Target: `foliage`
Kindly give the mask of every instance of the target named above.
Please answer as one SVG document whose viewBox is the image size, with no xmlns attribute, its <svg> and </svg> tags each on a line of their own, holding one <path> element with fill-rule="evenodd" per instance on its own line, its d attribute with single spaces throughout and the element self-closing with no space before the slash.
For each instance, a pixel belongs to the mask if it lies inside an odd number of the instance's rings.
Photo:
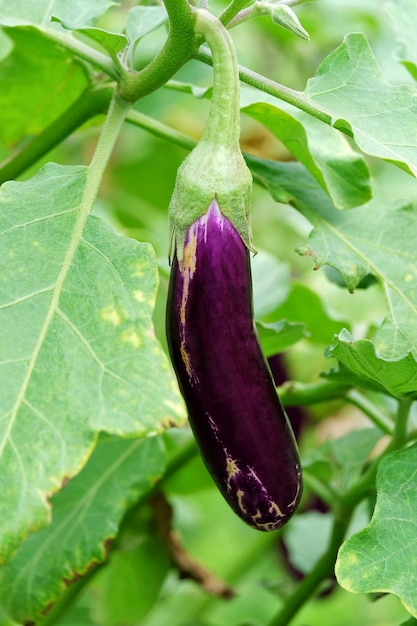
<svg viewBox="0 0 417 626">
<path fill-rule="evenodd" d="M 417 620 L 416 585 L 414 573 L 416 532 L 417 254 L 415 245 L 417 153 L 416 58 L 414 25 L 417 9 L 411 0 L 280 2 L 174 0 L 114 3 L 107 0 L 0 0 L 0 329 L 0 625 L 29 624 L 220 626 L 307 624 L 411 624 Z M 252 205 L 254 310 L 259 337 L 298 438 L 305 482 L 303 501 L 296 516 L 279 533 L 258 533 L 236 518 L 216 490 L 199 457 L 186 422 L 186 414 L 166 352 L 164 326 L 169 244 L 167 211 L 177 169 L 202 133 L 212 94 L 211 52 L 194 30 L 195 8 L 205 6 L 230 29 L 240 64 L 241 146 L 255 182 Z"/>
</svg>

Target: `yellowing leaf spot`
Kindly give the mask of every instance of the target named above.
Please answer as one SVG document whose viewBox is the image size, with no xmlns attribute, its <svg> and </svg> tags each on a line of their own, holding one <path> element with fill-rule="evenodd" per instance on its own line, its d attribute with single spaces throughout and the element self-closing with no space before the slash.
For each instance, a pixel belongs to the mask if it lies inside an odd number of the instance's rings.
<svg viewBox="0 0 417 626">
<path fill-rule="evenodd" d="M 133 277 L 142 278 L 145 274 L 145 272 L 147 268 L 147 263 L 143 261 L 137 261 L 133 269 L 132 274 Z"/>
<path fill-rule="evenodd" d="M 348 566 L 356 566 L 359 560 L 357 555 L 355 553 L 351 552 L 352 553 L 346 552 L 348 553 L 343 555 L 344 563 L 345 567 Z"/>
<path fill-rule="evenodd" d="M 142 291 L 141 290 L 137 290 L 133 292 L 133 295 L 135 300 L 140 303 L 146 302 L 146 299 Z"/>
<path fill-rule="evenodd" d="M 110 323 L 115 326 L 119 326 L 124 320 L 122 313 L 117 310 L 112 306 L 102 309 L 100 313 L 101 319 L 105 321 Z"/>
<path fill-rule="evenodd" d="M 127 343 L 131 344 L 134 348 L 139 348 L 142 342 L 141 338 L 136 331 L 132 328 L 128 328 L 121 333 L 121 339 L 123 343 Z"/>
<path fill-rule="evenodd" d="M 413 279 L 413 275 L 410 273 L 406 273 L 403 278 L 404 280 L 404 282 L 408 283 L 412 281 Z"/>
</svg>

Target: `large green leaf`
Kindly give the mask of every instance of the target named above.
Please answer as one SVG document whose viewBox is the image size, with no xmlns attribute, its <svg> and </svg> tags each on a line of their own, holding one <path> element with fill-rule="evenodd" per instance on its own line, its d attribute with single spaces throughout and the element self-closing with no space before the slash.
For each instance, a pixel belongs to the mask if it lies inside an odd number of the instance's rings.
<svg viewBox="0 0 417 626">
<path fill-rule="evenodd" d="M 322 112 L 328 115 L 329 122 L 335 127 L 353 136 L 357 144 L 365 153 L 393 162 L 415 176 L 417 175 L 417 140 L 412 131 L 417 125 L 417 91 L 413 85 L 391 85 L 383 76 L 365 36 L 361 34 L 348 34 L 342 44 L 323 61 L 314 77 L 309 80 L 304 95 L 308 100 L 321 108 Z"/>
<path fill-rule="evenodd" d="M 165 463 L 164 447 L 160 437 L 137 440 L 121 439 L 116 437 L 102 436 L 85 468 L 52 498 L 52 523 L 47 527 L 29 536 L 19 549 L 12 561 L 0 569 L 0 602 L 8 614 L 20 623 L 36 620 L 47 607 L 56 600 L 69 584 L 106 558 L 110 542 L 116 536 L 121 519 L 128 508 L 151 489 L 156 479 L 162 475 Z"/>
<path fill-rule="evenodd" d="M 0 560 L 7 560 L 27 534 L 47 524 L 50 516 L 47 498 L 59 489 L 63 480 L 78 473 L 93 449 L 99 430 L 121 435 L 147 436 L 182 421 L 182 404 L 167 361 L 153 333 L 152 314 L 157 286 L 156 262 L 151 246 L 115 235 L 99 218 L 90 217 L 83 232 L 77 229 L 78 209 L 85 189 L 87 168 L 49 164 L 32 179 L 22 183 L 6 182 L 0 191 L 0 325 L 2 332 L 0 353 Z"/>
<path fill-rule="evenodd" d="M 110 0 L 71 0 L 71 3 L 66 0 L 14 0 L 11 2 L 8 0 L 0 0 L 0 24 L 8 26 L 25 25 L 38 25 L 42 27 L 47 27 L 51 25 L 50 22 L 52 15 L 57 15 L 63 20 L 72 23 L 76 27 L 80 26 L 93 25 L 111 6 L 115 6 L 117 3 Z"/>
<path fill-rule="evenodd" d="M 377 479 L 377 499 L 372 519 L 368 526 L 347 540 L 340 549 L 336 566 L 336 573 L 339 584 L 352 593 L 389 592 L 395 594 L 413 616 L 417 617 L 417 597 L 415 591 L 417 587 L 417 577 L 415 565 L 417 561 L 416 521 L 417 509 L 417 482 L 416 478 L 417 456 L 417 445 L 407 449 L 393 453 L 384 458 L 379 465 Z"/>
<path fill-rule="evenodd" d="M 58 117 L 78 97 L 88 84 L 88 79 L 85 67 L 76 61 L 60 47 L 44 38 L 36 28 L 26 26 L 6 29 L 13 42 L 14 46 L 8 57 L 0 63 L 0 122 L 2 142 L 11 145 L 23 137 L 37 134 L 48 124 Z"/>
<path fill-rule="evenodd" d="M 414 78 L 417 79 L 417 51 L 415 35 L 415 25 L 417 18 L 417 6 L 414 0 L 385 0 L 384 7 L 389 18 L 389 22 L 395 33 L 396 40 L 400 44 L 397 53 L 398 57 Z"/>
<path fill-rule="evenodd" d="M 283 164 L 251 158 L 250 165 L 258 180 L 269 189 L 276 201 L 293 204 L 314 226 L 307 243 L 298 247 L 298 253 L 313 257 L 316 270 L 326 264 L 340 271 L 347 286 L 353 291 L 364 276 L 371 274 L 377 277 L 385 293 L 388 314 L 383 323 L 372 338 L 373 346 L 369 348 L 370 342 L 345 342 L 342 350 L 335 351 L 335 355 L 362 378 L 366 370 L 366 377 L 380 384 L 384 379 L 390 392 L 399 395 L 415 390 L 417 347 L 417 291 L 415 287 L 417 276 L 417 252 L 415 244 L 415 226 L 417 218 L 417 210 L 402 201 L 393 205 L 375 200 L 364 206 L 344 212 L 336 211 L 328 197 L 310 174 L 298 164 L 291 163 Z M 359 360 L 355 357 L 363 351 L 367 352 Z M 381 379 L 381 369 L 385 372 Z"/>
</svg>

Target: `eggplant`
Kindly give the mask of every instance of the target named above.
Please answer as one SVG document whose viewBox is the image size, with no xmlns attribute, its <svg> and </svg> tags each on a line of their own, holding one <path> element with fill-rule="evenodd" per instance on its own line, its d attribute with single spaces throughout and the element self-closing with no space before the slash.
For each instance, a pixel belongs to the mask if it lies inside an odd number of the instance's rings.
<svg viewBox="0 0 417 626">
<path fill-rule="evenodd" d="M 178 382 L 188 410 L 189 421 L 206 467 L 226 500 L 237 515 L 252 527 L 262 531 L 277 530 L 288 521 L 298 504 L 302 488 L 300 464 L 296 443 L 287 417 L 278 397 L 267 362 L 262 353 L 254 325 L 251 274 L 249 251 L 229 219 L 222 214 L 218 202 L 214 198 L 205 214 L 192 223 L 186 234 L 181 261 L 174 255 L 170 279 L 167 305 L 166 328 L 169 351 Z"/>
</svg>

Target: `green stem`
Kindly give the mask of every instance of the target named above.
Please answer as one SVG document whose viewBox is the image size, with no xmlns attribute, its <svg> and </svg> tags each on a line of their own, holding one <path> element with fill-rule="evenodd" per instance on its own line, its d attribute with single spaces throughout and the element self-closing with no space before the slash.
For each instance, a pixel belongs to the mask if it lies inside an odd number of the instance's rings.
<svg viewBox="0 0 417 626">
<path fill-rule="evenodd" d="M 286 102 L 309 114 L 327 124 L 331 125 L 331 117 L 327 112 L 317 105 L 307 99 L 303 93 L 286 87 L 251 70 L 243 66 L 238 65 L 239 76 L 241 81 L 260 90 Z M 195 59 L 212 66 L 212 57 L 209 51 L 201 50 L 195 56 Z"/>
<path fill-rule="evenodd" d="M 408 423 L 411 406 L 414 400 L 414 399 L 410 397 L 400 398 L 398 405 L 396 420 L 393 439 L 393 443 L 396 449 L 402 448 L 407 442 L 407 437 Z"/>
<path fill-rule="evenodd" d="M 274 618 L 270 621 L 269 626 L 287 626 L 295 615 L 303 606 L 306 602 L 317 590 L 322 582 L 333 575 L 338 551 L 341 544 L 344 538 L 351 519 L 352 512 L 348 510 L 339 510 L 334 520 L 331 537 L 326 552 L 322 555 L 308 575 L 299 583 L 294 593 L 287 598 L 283 607 Z"/>
<path fill-rule="evenodd" d="M 268 626 L 287 626 L 291 620 L 318 588 L 323 581 L 333 574 L 338 551 L 347 531 L 354 509 L 366 496 L 374 491 L 378 466 L 381 458 L 389 452 L 400 448 L 405 444 L 407 435 L 407 426 L 410 408 L 413 401 L 411 398 L 404 398 L 399 401 L 395 431 L 392 440 L 380 457 L 374 460 L 358 481 L 344 494 L 338 497 L 336 507 L 333 500 L 334 520 L 331 538 L 327 549 L 308 575 L 302 580 L 295 591 L 286 601 L 284 606 Z"/>
<path fill-rule="evenodd" d="M 133 102 L 159 88 L 175 75 L 180 68 L 192 57 L 196 46 L 196 37 L 194 31 L 195 12 L 187 0 L 164 0 L 170 22 L 170 28 L 167 40 L 161 50 L 149 64 L 140 71 L 130 70 L 122 77 L 119 86 L 121 96 L 127 100 Z"/>
<path fill-rule="evenodd" d="M 114 88 L 109 86 L 88 87 L 67 110 L 41 132 L 27 143 L 20 150 L 13 154 L 0 164 L 0 185 L 7 180 L 15 179 L 60 143 L 84 123 L 99 114 L 103 114 L 107 111 Z"/>
<path fill-rule="evenodd" d="M 222 23 L 226 26 L 229 24 L 232 19 L 236 16 L 238 12 L 245 8 L 248 4 L 250 0 L 232 0 L 226 9 L 222 13 L 219 18 Z"/>
<path fill-rule="evenodd" d="M 303 406 L 338 399 L 343 399 L 349 387 L 333 381 L 321 380 L 313 383 L 302 383 L 295 381 L 289 381 L 278 387 L 277 388 L 278 395 L 285 406 Z"/>
<path fill-rule="evenodd" d="M 192 150 L 197 143 L 194 139 L 155 119 L 135 110 L 130 110 L 126 118 L 126 121 L 143 129 L 155 136 L 169 141 L 178 146 L 187 150 Z"/>
<path fill-rule="evenodd" d="M 351 486 L 345 493 L 340 496 L 340 501 L 343 505 L 348 507 L 355 506 L 364 498 L 375 490 L 375 483 L 378 467 L 380 460 L 390 452 L 400 449 L 407 443 L 407 427 L 410 409 L 413 399 L 407 397 L 399 400 L 396 419 L 396 424 L 393 437 L 385 449 L 378 458 L 374 459 L 369 466 L 356 483 Z"/>
<path fill-rule="evenodd" d="M 89 166 L 86 185 L 80 209 L 80 214 L 75 229 L 80 231 L 80 235 L 97 196 L 104 172 L 106 168 L 122 125 L 130 108 L 131 104 L 127 102 L 115 91 L 112 98 L 106 118 L 101 131 L 93 157 Z"/>
<path fill-rule="evenodd" d="M 367 415 L 372 422 L 385 433 L 392 436 L 393 434 L 393 422 L 382 412 L 377 409 L 374 404 L 367 399 L 363 394 L 356 390 L 352 389 L 345 395 L 345 399 L 351 404 L 358 408 L 366 415 Z"/>
<path fill-rule="evenodd" d="M 195 32 L 204 36 L 211 49 L 214 70 L 213 91 L 209 116 L 200 142 L 212 142 L 214 138 L 229 150 L 238 150 L 240 137 L 240 88 L 235 48 L 228 32 L 223 26 L 219 28 L 219 22 L 209 11 L 199 10 L 195 25 Z"/>
<path fill-rule="evenodd" d="M 303 480 L 305 487 L 307 487 L 332 509 L 337 501 L 339 496 L 331 486 L 318 479 L 315 475 L 308 472 L 308 467 L 303 472 Z"/>
</svg>

